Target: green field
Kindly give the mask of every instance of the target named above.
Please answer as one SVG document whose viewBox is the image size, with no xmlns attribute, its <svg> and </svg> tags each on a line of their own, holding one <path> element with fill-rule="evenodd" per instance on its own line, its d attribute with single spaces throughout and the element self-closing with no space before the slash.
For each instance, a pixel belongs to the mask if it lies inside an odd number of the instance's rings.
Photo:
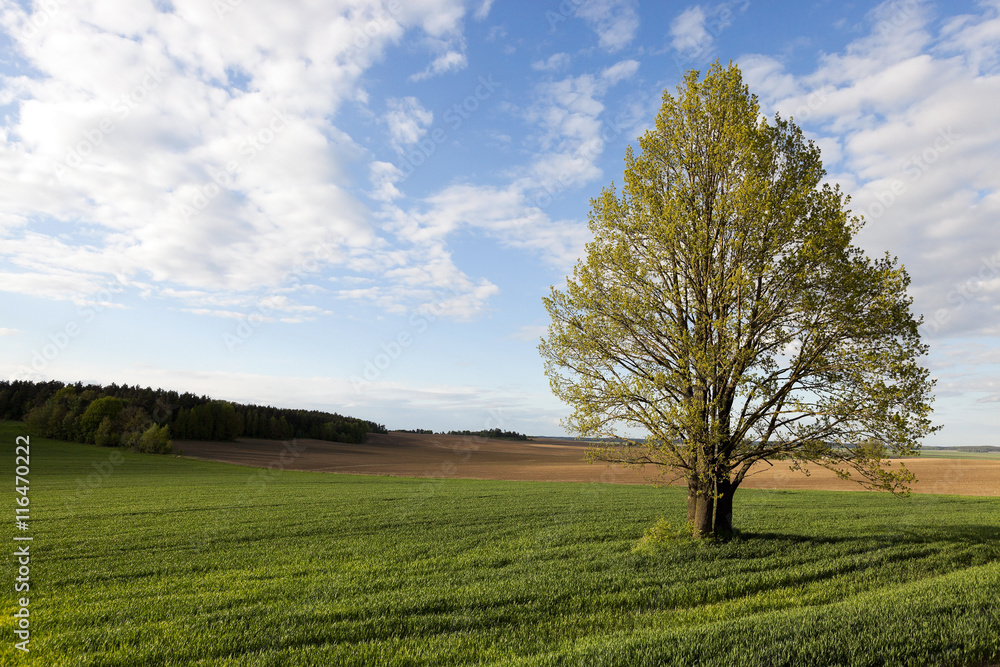
<svg viewBox="0 0 1000 667">
<path fill-rule="evenodd" d="M 971 451 L 925 448 L 921 450 L 921 458 L 971 459 L 988 460 L 1000 460 L 1000 452 L 995 452 L 991 451 L 985 452 L 977 452 Z"/>
<path fill-rule="evenodd" d="M 3 664 L 74 665 L 623 665 L 985 665 L 1000 657 L 1000 499 L 921 495 L 905 499 L 864 493 L 741 491 L 736 498 L 736 522 L 743 535 L 725 544 L 680 543 L 650 556 L 631 552 L 638 538 L 660 516 L 679 522 L 684 514 L 684 490 L 621 485 L 406 479 L 260 470 L 163 456 L 128 454 L 116 466 L 110 458 L 119 450 L 31 439 L 31 661 L 13 650 L 14 593 L 5 598 Z M 8 470 L 14 470 L 13 441 L 23 425 L 0 424 Z M 9 556 L 3 565 L 6 591 L 12 591 L 15 561 Z M 13 478 L 6 503 L 14 515 Z"/>
</svg>

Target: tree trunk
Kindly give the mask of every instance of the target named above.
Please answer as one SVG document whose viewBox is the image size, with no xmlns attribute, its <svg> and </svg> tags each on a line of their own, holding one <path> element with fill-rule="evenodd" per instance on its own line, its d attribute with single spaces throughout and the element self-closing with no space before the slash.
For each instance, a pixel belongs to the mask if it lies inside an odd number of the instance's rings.
<svg viewBox="0 0 1000 667">
<path fill-rule="evenodd" d="M 733 498 L 737 486 L 732 484 L 727 475 L 727 479 L 717 480 L 716 485 L 717 493 L 714 524 L 714 536 L 721 538 L 726 538 L 731 537 L 733 533 L 732 522 L 732 516 Z"/>
<path fill-rule="evenodd" d="M 711 489 L 699 489 L 699 493 L 696 497 L 696 504 L 694 521 L 693 538 L 698 539 L 706 537 L 712 534 L 713 526 L 713 515 L 714 501 L 713 494 Z"/>
<path fill-rule="evenodd" d="M 697 505 L 698 488 L 697 479 L 691 477 L 688 481 L 688 493 L 687 500 L 688 504 L 687 517 L 687 521 L 692 524 L 695 522 Z"/>
</svg>

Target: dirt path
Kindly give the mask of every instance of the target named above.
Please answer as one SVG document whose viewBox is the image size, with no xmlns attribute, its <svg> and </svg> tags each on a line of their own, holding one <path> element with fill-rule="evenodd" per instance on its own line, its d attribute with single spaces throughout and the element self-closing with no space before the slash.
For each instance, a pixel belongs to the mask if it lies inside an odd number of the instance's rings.
<svg viewBox="0 0 1000 667">
<path fill-rule="evenodd" d="M 387 435 L 372 435 L 366 444 L 353 445 L 315 440 L 297 440 L 294 453 L 284 442 L 269 440 L 244 439 L 234 442 L 176 441 L 174 447 L 186 456 L 202 459 L 254 466 L 279 466 L 285 469 L 358 474 L 510 480 L 595 482 L 635 484 L 650 483 L 656 471 L 588 463 L 583 457 L 588 445 L 571 440 L 504 441 L 476 437 L 391 433 Z M 906 464 L 918 477 L 913 492 L 983 496 L 1000 496 L 1000 460 L 920 458 L 907 460 Z M 744 482 L 743 488 L 845 490 L 859 490 L 857 483 L 839 479 L 831 471 L 815 468 L 808 477 L 777 462 L 773 467 L 762 464 Z"/>
</svg>

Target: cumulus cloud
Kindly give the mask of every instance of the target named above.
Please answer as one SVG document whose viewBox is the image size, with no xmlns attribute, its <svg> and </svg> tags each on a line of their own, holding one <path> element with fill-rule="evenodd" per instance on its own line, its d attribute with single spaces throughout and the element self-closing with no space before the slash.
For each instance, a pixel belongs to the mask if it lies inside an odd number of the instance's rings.
<svg viewBox="0 0 1000 667">
<path fill-rule="evenodd" d="M 556 53 L 544 60 L 533 62 L 531 68 L 540 71 L 559 71 L 564 69 L 571 63 L 571 57 L 566 53 Z"/>
<path fill-rule="evenodd" d="M 481 21 L 487 18 L 494 2 L 494 0 L 482 0 L 481 4 L 476 10 L 474 14 L 474 19 Z"/>
<path fill-rule="evenodd" d="M 714 50 L 715 39 L 733 23 L 739 13 L 746 11 L 750 4 L 748 0 L 733 0 L 709 7 L 698 5 L 690 6 L 674 18 L 670 25 L 669 34 L 671 38 L 670 46 L 677 52 L 676 60 L 679 65 L 686 61 L 696 64 L 697 62 L 709 60 Z"/>
<path fill-rule="evenodd" d="M 463 69 L 467 66 L 467 59 L 465 54 L 454 50 L 450 50 L 437 57 L 424 70 L 409 77 L 411 81 L 421 81 L 432 77 L 438 75 Z"/>
<path fill-rule="evenodd" d="M 607 67 L 597 75 L 583 74 L 545 82 L 538 85 L 536 102 L 525 113 L 525 117 L 539 131 L 535 137 L 539 147 L 531 168 L 530 181 L 536 189 L 550 193 L 559 193 L 599 179 L 602 173 L 597 163 L 604 150 L 606 138 L 615 138 L 634 129 L 627 123 L 623 123 L 623 114 L 628 115 L 629 109 L 620 109 L 614 118 L 607 118 L 602 100 L 612 86 L 633 75 L 638 70 L 638 61 L 624 60 Z"/>
<path fill-rule="evenodd" d="M 890 2 L 877 7 L 869 16 L 873 31 L 851 44 L 843 53 L 828 54 L 813 72 L 794 77 L 775 59 L 757 56 L 748 59 L 747 80 L 768 108 L 794 117 L 830 148 L 838 168 L 829 178 L 842 184 L 853 197 L 853 209 L 869 221 L 860 241 L 872 252 L 899 254 L 912 276 L 916 310 L 928 317 L 924 330 L 928 335 L 987 334 L 1000 326 L 1000 312 L 990 306 L 1000 297 L 1000 241 L 991 245 L 1000 208 L 1000 177 L 992 166 L 1000 147 L 1000 130 L 992 119 L 1000 99 L 1000 74 L 983 66 L 984 35 L 994 34 L 993 49 L 1000 45 L 1000 17 L 995 7 L 981 15 L 951 22 L 935 34 L 927 8 L 919 3 Z"/>
<path fill-rule="evenodd" d="M 778 59 L 757 55 L 740 59 L 749 86 L 760 96 L 765 112 L 792 116 L 823 147 L 829 182 L 839 182 L 852 197 L 851 208 L 867 220 L 857 242 L 875 257 L 887 251 L 905 264 L 912 281 L 913 311 L 924 316 L 921 332 L 931 346 L 929 361 L 943 408 L 961 411 L 967 432 L 987 439 L 996 414 L 985 406 L 993 403 L 1000 387 L 995 379 L 1000 368 L 995 352 L 1000 343 L 1000 246 L 995 224 L 1000 215 L 1000 173 L 994 167 L 1000 150 L 1000 129 L 994 119 L 1000 100 L 1000 75 L 995 68 L 995 54 L 1000 51 L 1000 9 L 984 5 L 981 15 L 960 17 L 938 26 L 926 4 L 918 2 L 887 2 L 875 8 L 868 16 L 870 31 L 840 52 L 825 55 L 813 71 L 793 74 Z"/>
<path fill-rule="evenodd" d="M 601 78 L 610 85 L 616 84 L 623 80 L 630 78 L 636 73 L 639 67 L 639 62 L 631 59 L 618 62 L 601 71 Z"/>
<path fill-rule="evenodd" d="M 396 186 L 397 182 L 402 179 L 403 174 L 402 170 L 392 163 L 381 161 L 374 161 L 370 166 L 370 179 L 374 189 L 370 194 L 373 199 L 388 202 L 401 196 L 401 193 Z"/>
<path fill-rule="evenodd" d="M 398 153 L 402 154 L 407 147 L 417 142 L 426 134 L 427 128 L 433 121 L 433 114 L 424 108 L 415 97 L 410 96 L 401 99 L 391 98 L 387 101 L 388 110 L 384 117 L 384 121 L 388 127 L 390 133 L 392 144 Z"/>
<path fill-rule="evenodd" d="M 581 18 L 598 34 L 599 44 L 602 49 L 611 52 L 619 51 L 632 42 L 639 28 L 638 3 L 634 0 L 586 0 L 576 9 L 576 15 Z"/>
<path fill-rule="evenodd" d="M 686 9 L 671 22 L 669 33 L 671 37 L 671 45 L 675 50 L 683 52 L 700 51 L 711 45 L 712 39 L 705 27 L 706 15 L 703 7 L 695 5 Z"/>
<path fill-rule="evenodd" d="M 367 104 L 365 73 L 410 30 L 433 56 L 427 76 L 464 67 L 461 1 L 445 0 L 400 4 L 394 11 L 373 0 L 354 3 L 348 13 L 333 5 L 287 4 L 254 8 L 180 0 L 115 7 L 64 4 L 43 23 L 28 10 L 12 5 L 0 19 L 11 41 L 9 51 L 34 75 L 7 75 L 0 83 L 0 99 L 17 107 L 0 136 L 0 256 L 6 265 L 0 289 L 52 299 L 97 300 L 115 274 L 144 295 L 160 294 L 207 315 L 219 315 L 195 295 L 240 293 L 240 304 L 256 293 L 278 290 L 287 281 L 329 270 L 385 267 L 395 261 L 381 256 L 391 248 L 373 223 L 370 211 L 345 184 L 348 167 L 367 153 L 332 121 L 345 104 Z M 393 145 L 399 149 L 422 137 L 433 116 L 412 97 L 391 100 L 384 120 Z M 399 197 L 394 170 L 375 160 L 370 169 L 376 200 Z M 298 269 L 305 261 L 316 265 L 307 275 Z"/>
<path fill-rule="evenodd" d="M 600 179 L 602 172 L 596 163 L 603 153 L 605 136 L 620 137 L 624 126 L 606 127 L 602 100 L 612 86 L 635 74 L 639 62 L 625 59 L 599 72 L 540 82 L 535 88 L 533 105 L 520 112 L 533 131 L 527 141 L 534 150 L 528 163 L 508 171 L 511 180 L 505 184 L 452 183 L 416 201 L 401 202 L 395 180 L 401 171 L 382 166 L 371 177 L 386 204 L 380 212 L 381 226 L 401 242 L 400 252 L 411 258 L 385 270 L 384 276 L 397 282 L 390 287 L 370 286 L 341 290 L 341 298 L 372 300 L 390 312 L 402 312 L 416 303 L 448 303 L 446 310 L 461 318 L 470 317 L 486 308 L 487 298 L 496 293 L 496 287 L 487 282 L 470 280 L 455 267 L 445 246 L 448 237 L 461 230 L 475 230 L 503 246 L 528 251 L 547 263 L 565 270 L 580 257 L 591 234 L 581 221 L 554 218 L 549 212 L 554 201 L 570 191 Z M 447 293 L 457 288 L 462 298 L 450 299 Z M 637 119 L 630 114 L 627 126 L 630 132 Z"/>
<path fill-rule="evenodd" d="M 491 297 L 499 293 L 499 288 L 486 279 L 472 280 L 456 267 L 448 250 L 440 238 L 416 243 L 396 253 L 396 264 L 383 270 L 381 284 L 337 290 L 336 295 L 341 299 L 367 304 L 387 313 L 400 314 L 415 312 L 458 320 L 469 320 L 482 313 Z"/>
</svg>

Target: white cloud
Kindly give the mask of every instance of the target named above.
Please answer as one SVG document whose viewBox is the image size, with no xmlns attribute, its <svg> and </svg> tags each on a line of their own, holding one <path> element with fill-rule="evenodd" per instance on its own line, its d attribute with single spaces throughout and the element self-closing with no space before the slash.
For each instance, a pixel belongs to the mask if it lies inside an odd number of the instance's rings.
<svg viewBox="0 0 1000 667">
<path fill-rule="evenodd" d="M 492 6 L 494 4 L 494 0 L 482 0 L 481 4 L 477 9 L 474 14 L 474 18 L 480 21 L 485 20 L 488 16 Z"/>
<path fill-rule="evenodd" d="M 247 318 L 248 314 L 244 312 L 202 308 L 183 308 L 182 311 L 200 315 L 207 315 L 211 316 L 232 319 L 243 320 Z M 276 320 L 271 317 L 258 315 L 261 322 L 270 323 Z"/>
<path fill-rule="evenodd" d="M 425 199 L 421 205 L 405 212 L 399 211 L 395 221 L 397 234 L 421 245 L 439 241 L 457 230 L 470 228 L 481 230 L 507 246 L 529 250 L 541 256 L 545 261 L 558 266 L 568 265 L 578 257 L 589 234 L 584 226 L 576 222 L 551 220 L 544 211 L 551 198 L 544 189 L 538 189 L 532 177 L 519 179 L 505 187 L 464 184 L 452 185 Z"/>
<path fill-rule="evenodd" d="M 70 300 L 80 301 L 91 295 L 100 292 L 104 284 L 100 277 L 89 273 L 67 270 L 53 270 L 48 272 L 0 272 L 0 291 L 16 293 L 49 299 Z"/>
<path fill-rule="evenodd" d="M 319 281 L 324 270 L 382 269 L 398 260 L 372 223 L 370 213 L 346 184 L 350 164 L 369 156 L 333 122 L 344 103 L 367 103 L 365 72 L 409 31 L 424 31 L 414 42 L 425 46 L 433 56 L 428 75 L 464 68 L 463 5 L 457 0 L 425 0 L 387 10 L 380 1 L 362 0 L 345 12 L 335 5 L 290 4 L 231 8 L 220 15 L 211 3 L 177 0 L 168 6 L 130 5 L 127 9 L 63 4 L 42 28 L 29 30 L 31 14 L 13 5 L 0 19 L 12 42 L 8 48 L 38 76 L 5 77 L 0 84 L 0 100 L 20 107 L 0 134 L 0 257 L 9 268 L 0 279 L 0 290 L 56 299 L 94 300 L 115 273 L 144 295 L 160 294 L 207 315 L 213 310 L 232 311 L 263 291 L 274 292 L 290 282 Z M 421 137 L 433 116 L 413 99 L 404 97 L 385 118 L 393 144 L 400 148 Z M 378 161 L 370 166 L 376 200 L 398 198 L 398 175 Z M 237 293 L 236 303 L 216 305 Z M 314 268 L 304 273 L 298 267 L 311 262 Z"/>
<path fill-rule="evenodd" d="M 632 42 L 639 28 L 638 3 L 634 0 L 587 0 L 577 8 L 576 15 L 581 18 L 598 34 L 600 47 L 607 51 L 612 52 L 620 50 Z"/>
<path fill-rule="evenodd" d="M 386 270 L 386 276 L 405 277 L 409 283 L 389 292 L 372 287 L 344 295 L 377 300 L 384 307 L 402 308 L 406 300 L 431 298 L 426 286 L 441 287 L 443 283 L 413 269 L 417 266 L 436 266 L 440 274 L 474 298 L 464 301 L 461 312 L 471 313 L 483 308 L 485 302 L 473 297 L 490 295 L 489 286 L 480 284 L 477 292 L 471 289 L 469 280 L 454 268 L 442 245 L 448 236 L 462 229 L 477 229 L 503 245 L 532 252 L 548 263 L 566 269 L 581 255 L 590 232 L 578 221 L 552 219 L 546 210 L 558 196 L 601 178 L 602 171 L 596 164 L 604 150 L 601 115 L 605 108 L 600 100 L 611 85 L 634 73 L 639 63 L 627 59 L 608 68 L 599 76 L 586 74 L 538 84 L 535 104 L 524 112 L 524 119 L 539 131 L 530 139 L 537 148 L 529 164 L 511 171 L 511 181 L 505 185 L 453 183 L 409 206 L 387 205 L 383 211 L 383 227 L 396 237 L 412 243 L 412 253 L 431 253 L 437 263 L 407 261 L 404 268 Z"/>
<path fill-rule="evenodd" d="M 939 380 L 936 391 L 940 396 L 990 401 L 997 391 L 995 358 L 986 359 L 969 340 L 975 338 L 994 350 L 1000 345 L 1000 243 L 995 226 L 1000 214 L 1000 173 L 994 168 L 1000 149 L 1000 129 L 995 120 L 1000 101 L 1000 77 L 990 52 L 1000 52 L 1000 12 L 996 6 L 984 6 L 981 15 L 956 18 L 937 30 L 928 6 L 918 2 L 891 2 L 878 6 L 869 16 L 871 31 L 838 53 L 827 54 L 812 72 L 793 76 L 777 60 L 763 56 L 741 58 L 751 90 L 759 94 L 765 111 L 792 115 L 823 147 L 825 157 L 837 167 L 827 178 L 844 186 L 855 213 L 863 214 L 868 223 L 856 241 L 874 257 L 887 252 L 900 258 L 912 280 L 913 311 L 926 317 L 921 331 L 931 346 L 933 375 Z M 986 415 L 969 413 L 969 418 L 984 419 Z"/>
<path fill-rule="evenodd" d="M 531 169 L 530 182 L 536 188 L 550 193 L 563 191 L 598 179 L 602 174 L 597 162 L 604 150 L 601 116 L 605 109 L 601 100 L 611 85 L 631 68 L 630 61 L 624 61 L 605 70 L 605 76 L 581 75 L 543 83 L 538 86 L 538 99 L 535 105 L 527 111 L 526 118 L 541 131 L 537 138 L 539 149 Z"/>
<path fill-rule="evenodd" d="M 602 71 L 601 78 L 610 85 L 614 85 L 633 76 L 639 68 L 639 62 L 631 59 L 618 62 Z"/>
<path fill-rule="evenodd" d="M 20 330 L 11 328 L 0 328 L 0 336 L 13 336 L 18 335 L 22 332 Z"/>
<path fill-rule="evenodd" d="M 683 53 L 697 53 L 705 50 L 712 44 L 712 39 L 705 27 L 706 16 L 705 11 L 699 4 L 686 9 L 671 22 L 669 33 L 671 37 L 671 45 L 674 49 Z"/>
<path fill-rule="evenodd" d="M 556 53 L 541 61 L 536 61 L 531 64 L 532 69 L 540 71 L 559 71 L 564 69 L 571 63 L 571 57 L 566 53 Z"/>
<path fill-rule="evenodd" d="M 375 189 L 370 194 L 374 199 L 386 202 L 390 201 L 401 196 L 401 193 L 395 185 L 402 179 L 403 173 L 399 168 L 391 163 L 380 161 L 374 161 L 370 166 L 370 179 Z"/>
<path fill-rule="evenodd" d="M 398 153 L 402 154 L 407 147 L 418 142 L 426 133 L 433 120 L 433 113 L 425 109 L 415 97 L 410 96 L 401 99 L 393 98 L 387 100 L 388 110 L 383 119 L 389 129 L 393 146 Z"/>
<path fill-rule="evenodd" d="M 449 50 L 434 59 L 424 71 L 415 74 L 410 77 L 410 81 L 421 81 L 440 74 L 456 71 L 463 69 L 467 66 L 467 59 L 465 54 L 459 51 Z"/>
<path fill-rule="evenodd" d="M 394 234 L 407 242 L 406 247 L 397 249 L 387 256 L 387 261 L 379 268 L 380 278 L 379 283 L 356 287 L 346 287 L 336 291 L 338 298 L 368 305 L 384 312 L 403 315 L 408 312 L 429 312 L 436 317 L 446 317 L 458 320 L 470 320 L 485 311 L 491 297 L 499 293 L 499 288 L 488 280 L 470 278 L 456 267 L 444 243 L 444 235 L 414 233 L 414 224 L 406 225 L 398 219 L 392 222 Z M 386 206 L 387 214 L 401 218 L 406 215 L 398 206 Z"/>
<path fill-rule="evenodd" d="M 746 11 L 750 5 L 749 0 L 732 0 L 709 7 L 698 5 L 690 6 L 673 19 L 670 26 L 671 46 L 676 52 L 675 61 L 683 69 L 685 61 L 695 66 L 709 60 L 714 52 L 715 40 L 721 33 L 732 25 L 738 14 Z"/>
<path fill-rule="evenodd" d="M 761 54 L 751 54 L 740 57 L 739 63 L 744 80 L 749 86 L 753 93 L 770 101 L 796 98 L 802 94 L 804 84 L 798 81 L 793 75 L 786 72 L 782 63 L 774 57 Z"/>
</svg>

